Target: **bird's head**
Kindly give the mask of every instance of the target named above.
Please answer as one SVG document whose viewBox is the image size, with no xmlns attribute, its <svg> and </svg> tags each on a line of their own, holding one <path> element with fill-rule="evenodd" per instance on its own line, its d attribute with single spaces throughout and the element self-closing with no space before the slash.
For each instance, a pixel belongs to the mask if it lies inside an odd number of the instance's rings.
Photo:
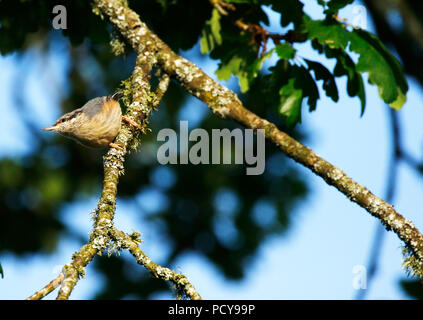
<svg viewBox="0 0 423 320">
<path fill-rule="evenodd" d="M 77 109 L 60 117 L 54 124 L 54 125 L 43 128 L 41 129 L 47 131 L 52 131 L 64 134 L 69 133 L 70 133 L 78 126 L 81 121 L 80 117 L 83 117 L 82 111 L 81 109 Z"/>
</svg>

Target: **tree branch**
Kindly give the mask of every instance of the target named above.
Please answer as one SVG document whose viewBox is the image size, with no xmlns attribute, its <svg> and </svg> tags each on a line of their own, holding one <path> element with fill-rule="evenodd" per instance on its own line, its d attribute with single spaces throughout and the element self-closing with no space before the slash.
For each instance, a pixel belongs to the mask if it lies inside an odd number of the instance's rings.
<svg viewBox="0 0 423 320">
<path fill-rule="evenodd" d="M 186 294 L 190 299 L 195 300 L 201 300 L 201 297 L 185 276 L 169 269 L 161 266 L 153 262 L 138 246 L 138 242 L 128 235 L 123 232 L 113 228 L 111 235 L 117 244 L 118 248 L 128 249 L 135 258 L 137 263 L 145 267 L 154 277 L 173 282 L 177 288 Z"/>
<path fill-rule="evenodd" d="M 142 51 L 146 45 L 154 46 L 157 59 L 159 64 L 164 71 L 178 80 L 184 89 L 206 103 L 216 115 L 222 118 L 233 119 L 248 128 L 259 129 L 264 129 L 267 138 L 280 148 L 287 156 L 306 167 L 336 188 L 352 201 L 358 204 L 372 215 L 380 220 L 387 230 L 393 230 L 412 252 L 419 261 L 423 263 L 423 237 L 414 224 L 399 213 L 388 203 L 373 194 L 365 187 L 357 183 L 342 171 L 319 156 L 310 149 L 277 128 L 273 123 L 261 118 L 244 107 L 235 93 L 213 80 L 194 64 L 176 54 L 147 27 L 140 19 L 137 13 L 118 0 L 94 0 L 95 12 L 105 14 L 126 39 L 136 52 Z"/>
<path fill-rule="evenodd" d="M 62 272 L 64 276 L 58 295 L 56 299 L 60 300 L 64 300 L 68 299 L 70 295 L 80 276 L 84 277 L 85 273 L 84 268 L 93 258 L 99 251 L 93 244 L 94 241 L 90 241 L 89 243 L 83 246 L 79 252 L 73 255 L 73 258 L 71 263 L 64 266 Z"/>
<path fill-rule="evenodd" d="M 61 273 L 42 289 L 38 291 L 26 299 L 29 300 L 39 300 L 43 298 L 58 287 L 62 282 L 64 278 L 64 274 L 62 273 Z"/>
<path fill-rule="evenodd" d="M 108 152 L 104 157 L 104 180 L 102 193 L 97 206 L 93 232 L 91 233 L 89 243 L 84 246 L 78 253 L 74 254 L 72 262 L 64 267 L 63 271 L 64 277 L 57 299 L 68 299 L 80 276 L 84 276 L 84 267 L 92 260 L 95 255 L 103 252 L 110 240 L 109 232 L 113 229 L 113 220 L 116 207 L 117 186 L 120 174 L 123 174 L 124 164 L 124 157 L 133 141 L 136 129 L 125 123 L 114 141 L 122 147 L 122 151 L 111 147 Z M 149 101 L 150 87 L 149 80 L 152 67 L 156 60 L 145 51 L 143 55 L 138 56 L 136 65 L 131 79 L 132 91 L 132 104 L 127 108 L 126 116 L 139 123 L 142 128 L 146 128 L 148 121 L 148 117 L 152 110 L 152 106 Z"/>
</svg>

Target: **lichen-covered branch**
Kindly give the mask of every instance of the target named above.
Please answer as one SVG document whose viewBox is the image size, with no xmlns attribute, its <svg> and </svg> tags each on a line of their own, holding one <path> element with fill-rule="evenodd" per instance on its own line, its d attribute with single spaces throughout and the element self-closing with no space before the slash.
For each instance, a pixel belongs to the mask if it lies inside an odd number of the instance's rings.
<svg viewBox="0 0 423 320">
<path fill-rule="evenodd" d="M 59 300 L 68 300 L 71 293 L 76 284 L 79 279 L 80 275 L 77 268 L 72 264 L 68 264 L 63 267 L 63 269 L 62 273 L 64 274 L 64 278 L 57 297 L 56 299 Z"/>
<path fill-rule="evenodd" d="M 185 276 L 158 265 L 151 261 L 142 251 L 135 240 L 114 228 L 113 221 L 116 205 L 117 188 L 119 177 L 123 172 L 125 156 L 128 150 L 138 145 L 137 138 L 138 130 L 144 133 L 147 129 L 149 115 L 153 109 L 157 107 L 168 87 L 170 79 L 166 73 L 162 75 L 153 97 L 150 91 L 150 77 L 152 69 L 157 60 L 147 44 L 137 59 L 136 65 L 130 80 L 130 87 L 129 91 L 124 90 L 124 94 L 131 95 L 130 103 L 125 116 L 136 123 L 135 127 L 128 124 L 123 125 L 115 141 L 122 149 L 111 148 L 104 157 L 104 179 L 102 193 L 95 211 L 95 220 L 93 232 L 91 233 L 89 243 L 82 247 L 80 251 L 74 254 L 71 263 L 64 266 L 60 276 L 30 298 L 40 299 L 53 290 L 62 283 L 57 298 L 59 300 L 67 300 L 80 277 L 84 276 L 84 269 L 96 254 L 101 254 L 113 239 L 119 248 L 127 249 L 133 254 L 137 261 L 151 272 L 154 276 L 170 281 L 190 298 L 198 300 L 200 296 Z"/>
<path fill-rule="evenodd" d="M 164 73 L 166 74 L 161 75 L 160 80 L 155 92 L 155 96 L 153 101 L 152 104 L 153 108 L 157 108 L 164 95 L 168 88 L 170 82 L 170 78 L 168 74 Z"/>
<path fill-rule="evenodd" d="M 351 200 L 359 205 L 381 221 L 388 230 L 393 230 L 418 259 L 423 262 L 423 236 L 413 224 L 412 222 L 406 219 L 389 204 L 373 194 L 365 187 L 357 183 L 341 170 L 319 156 L 310 149 L 278 129 L 275 125 L 251 112 L 244 107 L 234 92 L 216 82 L 195 65 L 175 53 L 148 28 L 140 19 L 137 13 L 132 10 L 124 3 L 118 0 L 94 0 L 94 11 L 108 17 L 111 22 L 134 49 L 138 54 L 147 45 L 153 47 L 159 64 L 163 71 L 177 79 L 185 90 L 197 97 L 206 103 L 216 115 L 222 118 L 233 119 L 248 128 L 265 130 L 266 137 L 276 145 L 289 157 L 308 168 L 328 183 L 336 188 Z"/>
<path fill-rule="evenodd" d="M 39 300 L 43 298 L 58 287 L 62 282 L 64 278 L 64 274 L 62 273 L 61 273 L 42 289 L 38 291 L 26 299 L 29 300 Z"/>
<path fill-rule="evenodd" d="M 125 123 L 122 127 L 115 141 L 123 149 L 110 148 L 103 161 L 104 171 L 104 177 L 102 193 L 95 211 L 95 220 L 93 232 L 91 233 L 89 243 L 83 247 L 79 252 L 74 254 L 71 263 L 64 266 L 63 270 L 64 278 L 57 299 L 68 299 L 79 278 L 84 275 L 84 268 L 91 261 L 95 255 L 103 252 L 110 240 L 109 232 L 113 229 L 113 220 L 116 207 L 117 188 L 119 177 L 123 172 L 124 166 L 124 157 L 127 151 L 134 139 L 136 129 Z M 132 102 L 127 111 L 126 116 L 137 122 L 141 128 L 146 128 L 148 116 L 151 112 L 152 108 L 149 101 L 149 83 L 150 75 L 155 59 L 149 59 L 148 53 L 138 57 L 137 62 L 132 77 Z"/>
<path fill-rule="evenodd" d="M 194 300 L 201 300 L 201 297 L 189 281 L 185 275 L 176 272 L 167 268 L 161 266 L 155 263 L 140 249 L 138 245 L 139 241 L 119 230 L 113 229 L 111 235 L 116 244 L 117 248 L 128 249 L 135 258 L 138 263 L 146 268 L 154 277 L 173 282 L 177 289 L 178 289 L 191 299 Z"/>
</svg>

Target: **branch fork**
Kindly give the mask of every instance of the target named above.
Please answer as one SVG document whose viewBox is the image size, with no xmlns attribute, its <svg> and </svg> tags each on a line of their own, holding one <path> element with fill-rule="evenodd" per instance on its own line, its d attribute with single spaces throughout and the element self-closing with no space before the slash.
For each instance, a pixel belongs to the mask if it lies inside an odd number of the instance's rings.
<svg viewBox="0 0 423 320">
<path fill-rule="evenodd" d="M 88 243 L 72 256 L 72 262 L 63 267 L 62 273 L 42 289 L 30 296 L 27 300 L 37 300 L 41 299 L 60 286 L 57 300 L 67 300 L 72 292 L 79 279 L 85 275 L 85 268 L 97 254 L 101 255 L 110 245 L 112 240 L 115 244 L 114 249 L 127 249 L 132 253 L 136 260 L 156 277 L 164 280 L 173 282 L 179 289 L 192 299 L 202 299 L 185 276 L 156 264 L 139 248 L 140 240 L 138 239 L 139 233 L 128 235 L 116 229 L 113 224 L 113 220 L 116 207 L 117 188 L 119 177 L 123 172 L 125 156 L 129 147 L 133 145 L 136 131 L 146 132 L 148 122 L 148 118 L 152 110 L 157 107 L 169 84 L 169 75 L 163 75 L 156 91 L 154 100 L 151 99 L 150 90 L 150 75 L 153 65 L 153 59 L 145 60 L 145 55 L 139 55 L 132 78 L 132 102 L 127 110 L 127 115 L 131 115 L 131 126 L 123 126 L 114 142 L 122 148 L 110 148 L 108 152 L 104 157 L 104 175 L 103 190 L 94 214 L 94 227 Z"/>
</svg>

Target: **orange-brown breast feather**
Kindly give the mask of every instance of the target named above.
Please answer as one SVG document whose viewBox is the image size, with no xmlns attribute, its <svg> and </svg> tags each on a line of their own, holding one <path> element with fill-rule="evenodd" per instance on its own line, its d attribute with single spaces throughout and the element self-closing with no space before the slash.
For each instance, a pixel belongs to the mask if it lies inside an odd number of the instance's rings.
<svg viewBox="0 0 423 320">
<path fill-rule="evenodd" d="M 120 108 L 120 103 L 114 100 L 107 100 L 103 105 L 102 112 L 106 113 L 110 113 L 114 111 L 115 108 Z"/>
</svg>

